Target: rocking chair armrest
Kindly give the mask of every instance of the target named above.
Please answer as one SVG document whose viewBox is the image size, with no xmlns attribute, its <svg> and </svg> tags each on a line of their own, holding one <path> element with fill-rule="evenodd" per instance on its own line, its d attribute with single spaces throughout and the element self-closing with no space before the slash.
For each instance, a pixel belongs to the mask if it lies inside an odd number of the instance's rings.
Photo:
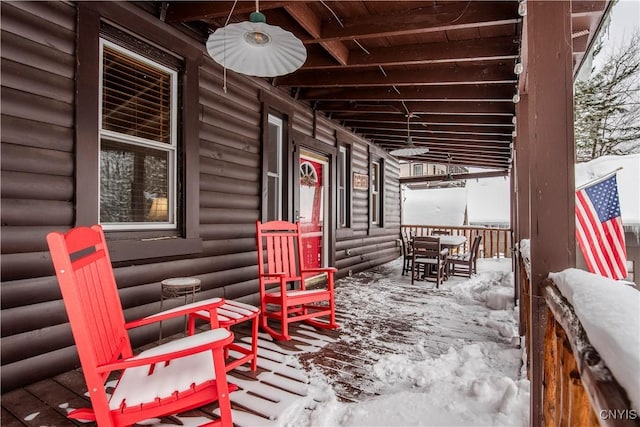
<svg viewBox="0 0 640 427">
<path fill-rule="evenodd" d="M 130 329 L 165 320 L 176 317 L 178 317 L 204 310 L 209 311 L 214 311 L 225 303 L 224 299 L 216 297 L 180 306 L 151 315 L 143 318 L 126 323 L 124 328 Z"/>
<path fill-rule="evenodd" d="M 323 272 L 331 273 L 335 273 L 337 272 L 337 268 L 333 267 L 325 267 L 323 268 L 310 268 L 304 269 L 300 272 L 303 273 L 325 273 Z"/>
<path fill-rule="evenodd" d="M 140 366 L 144 366 L 167 361 L 203 352 L 225 347 L 234 340 L 234 334 L 223 328 L 219 328 L 207 331 L 162 344 L 130 358 L 102 365 L 97 367 L 98 373 L 110 372 Z"/>
<path fill-rule="evenodd" d="M 262 273 L 259 275 L 263 277 L 274 278 L 278 278 L 285 277 L 286 275 L 286 273 L 282 272 L 278 272 L 274 273 Z"/>
</svg>

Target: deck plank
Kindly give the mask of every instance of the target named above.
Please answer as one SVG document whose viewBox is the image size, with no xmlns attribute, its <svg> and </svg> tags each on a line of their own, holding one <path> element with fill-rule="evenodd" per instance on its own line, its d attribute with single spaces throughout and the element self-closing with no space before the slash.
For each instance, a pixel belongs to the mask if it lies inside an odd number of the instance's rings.
<svg viewBox="0 0 640 427">
<path fill-rule="evenodd" d="M 35 427 L 42 426 L 71 426 L 75 425 L 64 416 L 41 400 L 37 398 L 25 389 L 17 389 L 2 395 L 2 406 L 21 422 L 26 426 L 31 426 Z"/>
</svg>

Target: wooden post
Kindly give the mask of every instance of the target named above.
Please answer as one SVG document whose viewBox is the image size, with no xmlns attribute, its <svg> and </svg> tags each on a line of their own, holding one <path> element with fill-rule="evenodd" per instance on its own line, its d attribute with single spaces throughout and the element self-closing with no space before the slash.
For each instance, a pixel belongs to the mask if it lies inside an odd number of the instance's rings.
<svg viewBox="0 0 640 427">
<path fill-rule="evenodd" d="M 516 155 L 515 159 L 516 163 L 515 171 L 516 181 L 516 194 L 517 224 L 514 228 L 515 232 L 515 238 L 518 244 L 521 240 L 530 238 L 530 200 L 529 157 L 529 126 L 528 107 L 529 99 L 528 94 L 524 93 L 520 95 L 520 101 L 516 106 L 516 114 L 517 120 L 516 125 L 517 133 L 515 147 Z M 529 319 L 525 315 L 531 310 L 529 309 L 531 302 L 529 298 L 524 298 L 521 291 L 519 303 L 519 333 L 521 336 L 527 334 L 526 329 Z M 527 272 L 522 268 L 517 271 L 516 277 L 519 288 L 524 288 L 528 282 L 526 278 Z M 530 291 L 526 291 L 526 297 L 530 295 Z"/>
<path fill-rule="evenodd" d="M 542 389 L 544 345 L 545 303 L 541 296 L 542 282 L 551 271 L 560 271 L 575 265 L 575 184 L 574 179 L 573 94 L 571 18 L 571 1 L 560 1 L 528 0 L 527 5 L 527 57 L 528 71 L 527 92 L 529 96 L 529 136 L 531 208 L 531 311 L 530 315 L 531 347 L 529 353 L 531 360 L 531 427 L 543 425 L 543 398 Z"/>
</svg>

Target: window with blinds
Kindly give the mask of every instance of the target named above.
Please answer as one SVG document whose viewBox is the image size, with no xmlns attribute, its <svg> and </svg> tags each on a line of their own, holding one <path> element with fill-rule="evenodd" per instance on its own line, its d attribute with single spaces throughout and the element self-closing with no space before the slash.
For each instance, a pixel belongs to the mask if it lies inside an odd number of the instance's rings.
<svg viewBox="0 0 640 427">
<path fill-rule="evenodd" d="M 118 46 L 106 40 L 101 40 L 100 137 L 100 223 L 107 229 L 163 229 L 176 228 L 176 156 L 177 72 L 142 56 Z"/>
</svg>

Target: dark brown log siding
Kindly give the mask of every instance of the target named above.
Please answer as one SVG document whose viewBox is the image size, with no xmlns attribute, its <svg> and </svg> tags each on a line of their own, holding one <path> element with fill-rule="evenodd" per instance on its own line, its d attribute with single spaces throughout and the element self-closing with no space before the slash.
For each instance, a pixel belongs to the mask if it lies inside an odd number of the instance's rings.
<svg viewBox="0 0 640 427">
<path fill-rule="evenodd" d="M 45 241 L 46 233 L 55 230 L 67 230 L 75 224 L 75 157 L 74 126 L 76 9 L 73 4 L 62 2 L 2 2 L 2 98 L 1 217 L 2 221 L 0 271 L 1 326 L 2 390 L 6 391 L 78 366 L 75 350 Z M 199 80 L 199 201 L 199 236 L 203 241 L 201 253 L 192 256 L 117 263 L 114 270 L 127 320 L 144 316 L 159 310 L 160 281 L 167 277 L 196 276 L 203 281 L 202 297 L 222 296 L 255 302 L 258 289 L 255 246 L 255 221 L 260 215 L 262 89 L 290 104 L 293 111 L 292 129 L 335 148 L 337 131 L 347 132 L 338 125 L 266 84 L 229 72 L 227 76 L 227 93 L 223 91 L 222 70 L 203 52 Z M 368 222 L 368 191 L 354 190 L 352 229 L 336 241 L 334 258 L 340 277 L 396 258 L 400 254 L 396 242 L 400 227 L 398 165 L 394 159 L 385 158 L 385 228 L 372 235 Z M 369 144 L 352 134 L 353 172 L 368 174 Z M 135 346 L 157 339 L 158 329 L 142 328 L 131 335 Z M 184 42 L 184 35 L 158 21 L 158 40 L 165 42 L 173 36 Z M 146 14 L 127 3 L 96 5 L 97 10 L 120 8 L 126 13 Z M 181 322 L 165 322 L 169 331 L 177 332 L 182 326 Z"/>
</svg>

